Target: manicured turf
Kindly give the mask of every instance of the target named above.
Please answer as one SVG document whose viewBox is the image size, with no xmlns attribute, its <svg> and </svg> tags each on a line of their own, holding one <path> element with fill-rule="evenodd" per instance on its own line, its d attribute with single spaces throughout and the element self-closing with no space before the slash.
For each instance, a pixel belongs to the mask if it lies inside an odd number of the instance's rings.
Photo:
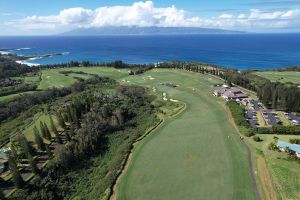
<svg viewBox="0 0 300 200">
<path fill-rule="evenodd" d="M 129 200 L 142 199 L 144 200 L 153 199 L 157 200 L 162 199 L 182 200 L 183 199 L 254 199 L 255 197 L 249 173 L 249 166 L 245 148 L 242 144 L 235 130 L 229 122 L 226 114 L 222 106 L 218 103 L 219 99 L 212 96 L 211 90 L 214 84 L 220 82 L 207 76 L 185 72 L 160 70 L 154 70 L 140 76 L 131 76 L 126 78 L 126 82 L 135 83 L 152 87 L 156 87 L 158 91 L 163 91 L 167 93 L 168 98 L 181 100 L 187 103 L 187 110 L 182 114 L 174 118 L 167 119 L 165 123 L 148 137 L 143 142 L 136 146 L 128 169 L 122 178 L 118 190 L 117 195 L 118 199 L 124 199 Z M 170 88 L 159 84 L 163 82 L 178 84 L 179 88 Z M 144 76 L 152 76 L 155 80 L 143 79 Z"/>
<path fill-rule="evenodd" d="M 71 85 L 76 82 L 76 79 L 64 75 L 60 73 L 56 70 L 43 70 L 42 73 L 41 79 L 42 77 L 42 79 L 38 88 L 38 89 L 43 90 L 51 88 L 58 88 L 67 87 Z"/>
<path fill-rule="evenodd" d="M 296 84 L 300 84 L 300 72 L 289 71 L 279 72 L 273 71 L 269 71 L 271 72 L 257 72 L 256 74 L 265 78 L 270 79 L 270 80 L 275 82 L 278 81 L 284 83 L 291 82 Z"/>
</svg>

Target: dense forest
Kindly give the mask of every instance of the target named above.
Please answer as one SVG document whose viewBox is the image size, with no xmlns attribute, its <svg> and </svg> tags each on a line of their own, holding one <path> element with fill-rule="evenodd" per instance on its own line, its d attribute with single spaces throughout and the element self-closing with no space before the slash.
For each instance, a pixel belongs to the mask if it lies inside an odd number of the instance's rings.
<svg viewBox="0 0 300 200">
<path fill-rule="evenodd" d="M 62 90 L 53 90 L 47 91 L 47 95 L 51 95 L 46 98 L 41 97 L 41 102 L 48 104 L 48 114 L 57 117 L 60 127 L 64 129 L 63 134 L 59 134 L 51 121 L 51 129 L 55 136 L 49 135 L 49 130 L 46 124 L 41 123 L 41 132 L 35 129 L 35 145 L 29 144 L 23 136 L 18 134 L 11 139 L 14 149 L 18 149 L 18 154 L 13 153 L 10 159 L 10 163 L 13 171 L 13 179 L 15 186 L 19 188 L 15 193 L 8 198 L 12 200 L 22 199 L 27 200 L 40 200 L 81 199 L 100 199 L 110 194 L 111 187 L 116 178 L 123 163 L 132 147 L 132 143 L 139 137 L 145 133 L 146 129 L 154 125 L 158 121 L 155 115 L 156 109 L 151 103 L 152 97 L 147 95 L 145 88 L 134 86 L 121 86 L 111 79 L 100 77 L 94 77 L 84 82 L 81 82 L 71 88 Z M 32 172 L 36 174 L 35 179 L 24 185 L 24 180 L 20 177 L 16 163 L 25 158 L 29 162 Z M 52 158 L 47 167 L 39 170 L 36 166 L 34 157 L 44 152 Z M 53 152 L 49 150 L 49 145 L 43 141 L 53 141 L 57 144 Z M 53 102 L 52 97 L 61 97 Z M 52 102 L 47 102 L 42 99 L 52 99 Z M 73 97 L 69 98 L 69 94 Z M 23 155 L 22 159 L 19 158 Z"/>
<path fill-rule="evenodd" d="M 37 67 L 29 67 L 26 65 L 19 64 L 13 61 L 4 61 L 0 61 L 0 79 L 1 79 L 18 76 L 22 75 L 26 73 L 30 73 L 38 71 L 40 69 Z M 0 60 L 1 60 L 1 56 L 0 55 Z"/>
</svg>

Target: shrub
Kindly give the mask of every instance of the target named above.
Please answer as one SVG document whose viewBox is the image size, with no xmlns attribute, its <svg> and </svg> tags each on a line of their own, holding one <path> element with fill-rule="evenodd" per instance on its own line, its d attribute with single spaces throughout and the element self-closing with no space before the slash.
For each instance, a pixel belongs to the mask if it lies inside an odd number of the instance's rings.
<svg viewBox="0 0 300 200">
<path fill-rule="evenodd" d="M 276 142 L 272 142 L 268 145 L 268 149 L 271 150 L 279 150 L 276 144 L 274 143 Z"/>
<path fill-rule="evenodd" d="M 254 141 L 259 142 L 263 140 L 258 136 L 254 136 L 253 139 Z"/>
<path fill-rule="evenodd" d="M 289 142 L 293 144 L 300 144 L 300 139 L 290 139 Z"/>
</svg>

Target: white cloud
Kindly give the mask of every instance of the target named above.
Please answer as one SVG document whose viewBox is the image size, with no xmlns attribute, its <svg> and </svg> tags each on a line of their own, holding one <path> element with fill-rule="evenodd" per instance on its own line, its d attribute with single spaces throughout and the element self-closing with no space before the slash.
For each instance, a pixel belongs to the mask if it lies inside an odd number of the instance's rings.
<svg viewBox="0 0 300 200">
<path fill-rule="evenodd" d="M 220 28 L 242 30 L 262 30 L 284 28 L 288 29 L 293 27 L 300 29 L 300 10 L 294 9 L 294 10 L 266 12 L 256 9 L 252 9 L 246 13 L 230 14 L 232 13 L 223 13 L 219 16 L 207 18 L 201 17 L 193 17 L 189 16 L 187 11 L 179 9 L 174 6 L 166 7 L 163 8 L 155 7 L 152 1 L 146 1 L 144 2 L 136 2 L 129 6 L 100 7 L 94 10 L 82 8 L 81 7 L 65 9 L 56 15 L 46 16 L 31 16 L 15 21 L 8 22 L 7 25 L 13 26 L 28 31 L 33 30 L 43 32 L 51 31 L 54 32 L 61 32 L 75 28 L 86 27 L 123 26 L 148 26 L 171 27 L 195 27 L 216 28 Z"/>
</svg>

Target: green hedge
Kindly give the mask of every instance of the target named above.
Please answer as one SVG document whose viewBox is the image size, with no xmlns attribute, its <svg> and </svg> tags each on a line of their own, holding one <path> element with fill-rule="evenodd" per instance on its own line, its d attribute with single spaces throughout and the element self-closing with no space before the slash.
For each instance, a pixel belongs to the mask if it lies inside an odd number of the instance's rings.
<svg viewBox="0 0 300 200">
<path fill-rule="evenodd" d="M 234 101 L 228 101 L 226 104 L 231 112 L 232 115 L 234 119 L 235 123 L 238 127 L 241 133 L 247 136 L 249 136 L 253 135 L 253 132 L 251 127 L 250 126 L 250 125 L 246 119 L 245 114 L 245 109 L 239 105 L 239 104 Z"/>
</svg>

